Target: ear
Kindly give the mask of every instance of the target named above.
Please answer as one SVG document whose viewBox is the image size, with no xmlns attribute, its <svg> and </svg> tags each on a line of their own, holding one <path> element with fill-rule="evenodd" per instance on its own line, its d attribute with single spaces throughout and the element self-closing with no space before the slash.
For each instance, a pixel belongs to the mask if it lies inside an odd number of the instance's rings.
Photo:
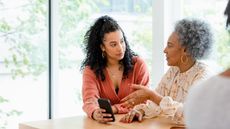
<svg viewBox="0 0 230 129">
<path fill-rule="evenodd" d="M 189 53 L 187 48 L 183 47 L 182 49 L 182 53 L 187 56 L 190 56 L 190 53 Z"/>
<path fill-rule="evenodd" d="M 181 50 L 182 53 L 187 53 L 187 49 L 184 47 L 182 47 Z"/>
<path fill-rule="evenodd" d="M 100 44 L 100 47 L 102 51 L 105 51 L 105 47 L 104 44 Z"/>
</svg>

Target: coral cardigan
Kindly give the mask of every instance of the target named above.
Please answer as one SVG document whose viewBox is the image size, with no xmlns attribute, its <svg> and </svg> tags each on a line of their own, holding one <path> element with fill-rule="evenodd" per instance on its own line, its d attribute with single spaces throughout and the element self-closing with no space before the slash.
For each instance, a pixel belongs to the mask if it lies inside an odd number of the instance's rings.
<svg viewBox="0 0 230 129">
<path fill-rule="evenodd" d="M 98 98 L 106 98 L 110 100 L 111 104 L 112 105 L 113 105 L 118 109 L 118 113 L 126 113 L 130 110 L 129 109 L 122 107 L 120 103 L 120 100 L 128 95 L 133 92 L 133 89 L 129 86 L 132 86 L 129 84 L 139 84 L 147 86 L 149 82 L 149 73 L 146 65 L 144 61 L 139 57 L 134 57 L 133 59 L 135 63 L 134 66 L 133 70 L 128 74 L 128 77 L 122 80 L 119 86 L 119 90 L 118 95 L 115 91 L 115 89 L 111 79 L 108 72 L 105 68 L 104 72 L 105 76 L 105 80 L 103 81 L 97 78 L 94 72 L 90 68 L 88 65 L 83 71 L 83 84 L 82 88 L 83 104 L 83 109 L 87 114 L 90 118 L 92 118 L 92 114 L 96 108 L 97 109 L 99 107 L 97 101 Z"/>
</svg>

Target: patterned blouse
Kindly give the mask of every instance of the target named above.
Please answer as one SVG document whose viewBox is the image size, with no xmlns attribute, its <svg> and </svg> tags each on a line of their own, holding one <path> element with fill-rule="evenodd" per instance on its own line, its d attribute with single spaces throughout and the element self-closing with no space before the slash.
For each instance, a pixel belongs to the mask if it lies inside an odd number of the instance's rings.
<svg viewBox="0 0 230 129">
<path fill-rule="evenodd" d="M 199 81 L 203 80 L 207 78 L 209 74 L 209 72 L 206 65 L 200 62 L 196 62 L 190 69 L 185 72 L 181 73 L 178 67 L 170 67 L 169 69 L 163 77 L 157 88 L 155 89 L 159 94 L 163 96 L 163 97 L 159 105 L 158 105 L 153 102 L 149 100 L 148 100 L 146 104 L 141 104 L 134 107 L 135 110 L 142 109 L 145 113 L 144 119 L 145 118 L 151 118 L 159 116 L 161 116 L 172 119 L 175 123 L 179 124 L 183 124 L 184 122 L 183 108 L 183 104 L 188 93 L 188 91 L 192 85 L 198 81 Z"/>
</svg>

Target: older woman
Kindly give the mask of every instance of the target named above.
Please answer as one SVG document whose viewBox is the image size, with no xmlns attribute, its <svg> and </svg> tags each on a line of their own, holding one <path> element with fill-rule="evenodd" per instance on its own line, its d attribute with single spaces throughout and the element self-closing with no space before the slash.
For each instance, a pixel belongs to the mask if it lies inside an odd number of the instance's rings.
<svg viewBox="0 0 230 129">
<path fill-rule="evenodd" d="M 133 87 L 138 90 L 131 94 L 122 100 L 124 102 L 122 106 L 131 108 L 133 106 L 129 104 L 131 101 L 135 103 L 140 103 L 146 100 L 149 100 L 144 104 L 136 105 L 133 110 L 124 116 L 121 120 L 123 122 L 131 123 L 136 116 L 140 122 L 143 116 L 145 118 L 150 118 L 158 116 L 163 116 L 171 119 L 177 123 L 183 123 L 183 104 L 187 95 L 189 89 L 193 84 L 206 78 L 209 72 L 206 65 L 197 60 L 205 57 L 208 53 L 210 49 L 213 42 L 212 37 L 209 26 L 206 23 L 199 20 L 191 19 L 184 19 L 177 22 L 174 30 L 170 36 L 168 40 L 167 45 L 163 52 L 166 54 L 167 65 L 171 66 L 167 72 L 163 77 L 157 88 L 154 91 L 139 85 L 133 85 Z"/>
<path fill-rule="evenodd" d="M 126 113 L 131 109 L 122 107 L 119 101 L 134 91 L 129 84 L 133 83 L 138 84 L 147 85 L 149 81 L 149 74 L 145 62 L 132 51 L 129 46 L 128 42 L 122 29 L 116 21 L 112 18 L 108 16 L 100 16 L 95 22 L 89 29 L 85 35 L 84 38 L 86 56 L 84 61 L 82 62 L 83 78 L 82 94 L 83 96 L 83 109 L 87 114 L 91 118 L 99 122 L 108 122 L 113 120 L 112 118 L 108 118 L 112 114 L 107 114 L 104 109 L 100 109 L 97 102 L 98 98 L 104 98 L 109 99 L 112 105 L 112 109 L 113 113 Z"/>
</svg>

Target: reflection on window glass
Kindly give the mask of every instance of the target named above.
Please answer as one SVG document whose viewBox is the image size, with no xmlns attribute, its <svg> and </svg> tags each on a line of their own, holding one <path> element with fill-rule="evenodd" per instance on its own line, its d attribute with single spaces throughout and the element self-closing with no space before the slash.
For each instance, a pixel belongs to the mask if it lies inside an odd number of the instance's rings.
<svg viewBox="0 0 230 129">
<path fill-rule="evenodd" d="M 93 22 L 97 18 L 102 15 L 108 15 L 112 17 L 117 20 L 125 32 L 130 45 L 135 52 L 139 55 L 143 57 L 148 65 L 149 71 L 151 71 L 151 66 L 152 32 L 152 0 L 85 0 L 77 0 L 73 1 L 65 0 L 59 0 L 59 12 L 58 14 L 60 19 L 59 30 L 59 42 L 58 46 L 59 58 L 59 72 L 58 87 L 57 95 L 57 100 L 58 105 L 56 117 L 66 116 L 78 114 L 82 114 L 82 100 L 81 95 L 82 79 L 82 75 L 80 72 L 80 67 L 81 63 L 85 56 L 82 50 L 83 37 L 89 27 Z"/>
<path fill-rule="evenodd" d="M 185 0 L 184 3 L 184 15 L 188 17 L 197 17 L 207 21 L 210 23 L 213 30 L 215 39 L 214 48 L 211 58 L 212 61 L 210 63 L 214 69 L 219 70 L 221 70 L 230 67 L 230 40 L 227 32 L 225 28 L 226 20 L 224 16 L 224 10 L 226 6 L 227 2 L 226 0 L 205 0 L 199 1 L 201 0 L 195 0 L 191 1 L 189 0 Z"/>
<path fill-rule="evenodd" d="M 27 121 L 38 120 L 47 118 L 47 83 L 47 69 L 48 59 L 47 52 L 48 54 L 47 19 L 47 0 L 22 0 L 18 1 L 12 0 L 0 0 L 0 52 L 0 100 L 0 129 L 18 129 L 18 123 L 22 121 Z"/>
</svg>

